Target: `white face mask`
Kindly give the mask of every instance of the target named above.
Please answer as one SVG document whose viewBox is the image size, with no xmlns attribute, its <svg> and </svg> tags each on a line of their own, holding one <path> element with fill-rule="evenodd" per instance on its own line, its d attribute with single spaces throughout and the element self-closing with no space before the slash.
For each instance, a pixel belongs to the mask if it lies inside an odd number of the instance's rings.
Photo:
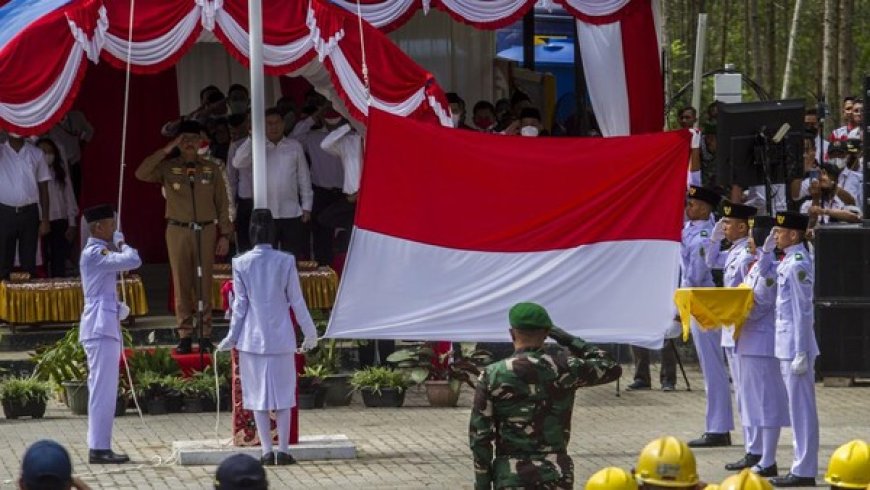
<svg viewBox="0 0 870 490">
<path fill-rule="evenodd" d="M 342 119 L 343 118 L 340 117 L 336 118 L 324 118 L 324 122 L 328 125 L 331 126 L 335 126 L 339 124 L 342 120 Z"/>
<path fill-rule="evenodd" d="M 521 128 L 520 133 L 522 136 L 531 137 L 536 137 L 539 135 L 539 131 L 537 127 L 533 126 L 525 126 Z"/>
<path fill-rule="evenodd" d="M 461 119 L 461 114 L 451 114 L 451 118 L 453 127 L 455 128 L 459 127 L 459 126 Z"/>
<path fill-rule="evenodd" d="M 22 137 L 20 134 L 12 132 L 9 132 L 8 135 L 10 138 L 17 139 L 21 139 Z"/>
<path fill-rule="evenodd" d="M 48 165 L 52 165 L 54 163 L 55 159 L 55 154 L 45 154 L 45 160 Z"/>
<path fill-rule="evenodd" d="M 841 169 L 845 168 L 846 162 L 846 158 L 840 157 L 836 157 L 838 158 L 830 158 L 828 162 L 834 165 L 839 169 Z"/>
</svg>

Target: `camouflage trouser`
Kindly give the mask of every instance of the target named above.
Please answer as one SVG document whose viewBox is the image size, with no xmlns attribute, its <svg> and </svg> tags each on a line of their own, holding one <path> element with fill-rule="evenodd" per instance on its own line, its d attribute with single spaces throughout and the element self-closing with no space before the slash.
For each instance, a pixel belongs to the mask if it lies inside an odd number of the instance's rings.
<svg viewBox="0 0 870 490">
<path fill-rule="evenodd" d="M 493 465 L 494 488 L 499 489 L 573 489 L 573 462 L 567 454 L 561 453 L 553 453 L 545 455 L 537 455 L 529 457 L 512 457 L 500 456 L 495 458 Z"/>
</svg>

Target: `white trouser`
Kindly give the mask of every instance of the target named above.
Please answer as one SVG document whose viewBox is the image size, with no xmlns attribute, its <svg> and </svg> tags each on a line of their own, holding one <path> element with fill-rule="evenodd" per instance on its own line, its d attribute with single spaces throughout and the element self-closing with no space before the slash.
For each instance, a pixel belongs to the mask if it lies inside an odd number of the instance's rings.
<svg viewBox="0 0 870 490">
<path fill-rule="evenodd" d="M 734 396 L 737 407 L 740 407 L 741 394 L 740 391 L 740 369 L 738 357 L 733 346 L 723 347 L 731 375 L 731 380 L 734 391 Z M 738 409 L 738 413 L 741 417 L 744 437 L 745 452 L 760 456 L 762 448 L 762 442 L 758 436 L 758 429 L 749 425 L 746 421 L 742 421 L 742 415 Z"/>
<path fill-rule="evenodd" d="M 89 449 L 98 450 L 104 450 L 111 449 L 112 429 L 118 394 L 119 366 L 121 347 L 120 341 L 113 338 L 106 337 L 102 338 L 86 340 L 82 342 L 86 354 L 89 371 L 88 380 L 89 399 L 88 406 L 88 429 L 87 440 Z"/>
<path fill-rule="evenodd" d="M 819 429 L 815 395 L 814 378 L 814 366 L 815 356 L 808 358 L 809 368 L 805 373 L 798 375 L 791 373 L 791 360 L 781 360 L 780 366 L 789 400 L 789 410 L 793 434 L 794 459 L 790 472 L 796 476 L 816 478 L 818 471 Z"/>
<path fill-rule="evenodd" d="M 705 383 L 706 399 L 706 433 L 728 433 L 734 428 L 733 415 L 729 383 L 721 347 L 721 332 L 717 330 L 704 331 L 699 328 L 693 318 L 691 328 L 693 340 L 699 360 Z"/>
</svg>

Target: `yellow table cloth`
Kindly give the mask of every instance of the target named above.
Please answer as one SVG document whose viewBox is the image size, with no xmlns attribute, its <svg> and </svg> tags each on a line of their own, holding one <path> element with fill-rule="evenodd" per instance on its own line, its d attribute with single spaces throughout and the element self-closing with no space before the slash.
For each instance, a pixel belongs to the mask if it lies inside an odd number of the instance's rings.
<svg viewBox="0 0 870 490">
<path fill-rule="evenodd" d="M 735 327 L 735 340 L 739 335 L 740 331 L 753 306 L 753 294 L 752 289 L 746 286 L 725 288 L 708 287 L 696 288 L 678 288 L 674 295 L 674 301 L 679 312 L 683 329 L 683 339 L 688 341 L 690 329 L 690 320 L 693 316 L 701 329 L 712 330 L 731 325 Z"/>
<path fill-rule="evenodd" d="M 58 278 L 56 279 L 38 279 L 19 282 L 0 282 L 0 320 L 13 324 L 64 323 L 79 322 L 83 310 L 84 300 L 80 278 Z M 138 275 L 129 275 L 126 279 L 127 304 L 131 310 L 131 316 L 142 316 L 148 314 L 148 305 L 142 280 Z M 119 298 L 122 298 L 119 281 Z"/>
<path fill-rule="evenodd" d="M 316 262 L 310 261 L 297 262 L 297 266 L 302 292 L 309 309 L 328 309 L 333 307 L 337 292 L 338 280 L 336 272 L 330 268 L 318 269 Z M 223 300 L 221 290 L 225 282 L 232 279 L 231 264 L 215 264 L 213 273 L 212 292 L 212 304 L 214 309 L 218 310 L 222 309 Z"/>
</svg>

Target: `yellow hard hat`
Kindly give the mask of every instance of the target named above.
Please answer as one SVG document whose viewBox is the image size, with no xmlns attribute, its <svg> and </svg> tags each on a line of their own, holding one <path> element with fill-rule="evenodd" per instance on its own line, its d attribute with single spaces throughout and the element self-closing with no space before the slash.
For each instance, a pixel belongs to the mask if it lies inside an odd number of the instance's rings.
<svg viewBox="0 0 870 490">
<path fill-rule="evenodd" d="M 870 488 L 870 445 L 865 441 L 856 439 L 841 446 L 832 454 L 825 476 L 825 480 L 828 484 L 839 487 L 858 489 Z"/>
<path fill-rule="evenodd" d="M 720 486 L 716 484 L 708 484 L 705 488 L 704 486 L 704 490 L 720 490 Z"/>
<path fill-rule="evenodd" d="M 693 453 L 686 443 L 674 437 L 668 436 L 652 440 L 641 452 L 634 472 L 636 477 L 643 483 L 667 487 L 688 487 L 695 486 L 699 480 L 696 467 L 696 461 Z"/>
<path fill-rule="evenodd" d="M 597 472 L 588 479 L 585 486 L 585 490 L 638 490 L 637 482 L 629 472 L 617 467 L 607 467 Z"/>
<path fill-rule="evenodd" d="M 729 477 L 720 484 L 719 490 L 773 490 L 772 484 L 766 479 L 747 469 L 743 469 L 740 473 Z"/>
</svg>

